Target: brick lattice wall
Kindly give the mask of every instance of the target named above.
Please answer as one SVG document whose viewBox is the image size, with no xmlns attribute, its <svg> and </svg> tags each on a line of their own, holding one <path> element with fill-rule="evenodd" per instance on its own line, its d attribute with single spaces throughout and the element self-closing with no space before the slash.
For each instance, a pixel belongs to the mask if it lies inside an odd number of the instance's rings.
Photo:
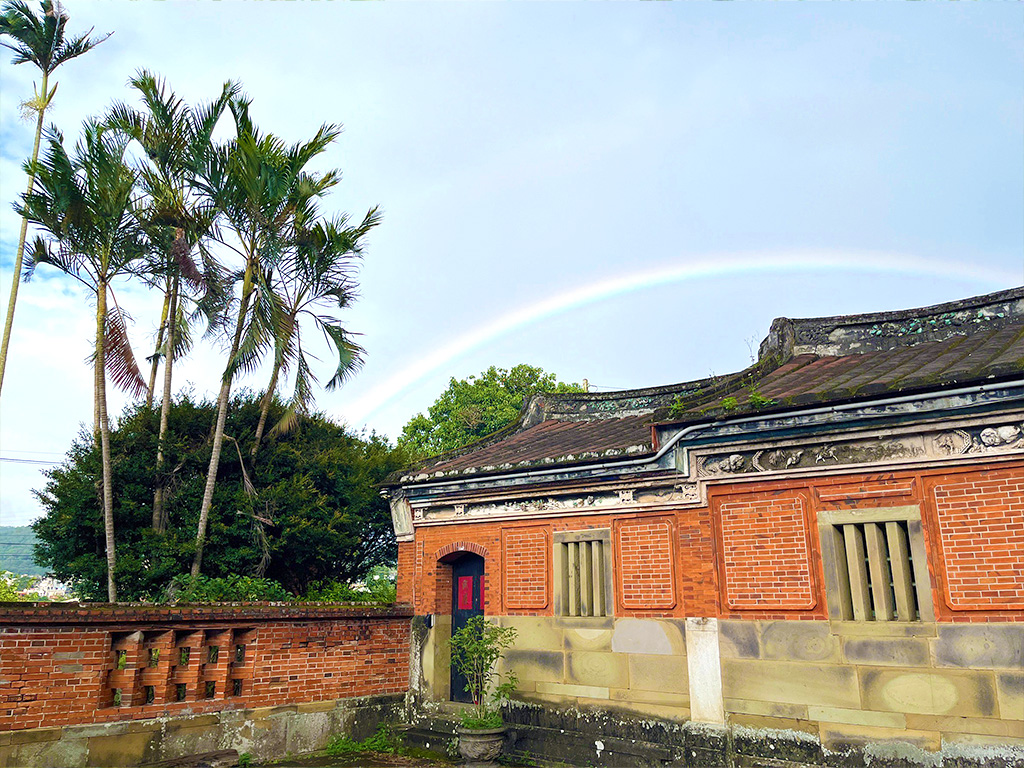
<svg viewBox="0 0 1024 768">
<path fill-rule="evenodd" d="M 543 521 L 461 522 L 417 527 L 415 547 L 405 549 L 415 569 L 409 580 L 417 613 L 451 613 L 450 565 L 436 560 L 435 553 L 453 542 L 473 543 L 485 550 L 487 615 L 551 615 L 552 573 L 538 557 L 539 531 L 546 532 L 549 559 L 553 533 L 612 527 L 615 616 L 711 616 L 756 619 L 828 619 L 816 518 L 818 511 L 913 506 L 920 507 L 936 614 L 940 621 L 1024 621 L 1024 590 L 1020 580 L 1024 559 L 1024 463 L 994 463 L 715 484 L 708 487 L 709 506 L 672 512 L 571 515 Z M 662 565 L 667 556 L 675 567 L 674 578 Z M 530 553 L 511 563 L 511 552 Z M 964 590 L 976 578 L 978 589 Z M 667 541 L 663 533 L 667 524 L 672 532 Z M 943 540 L 942 517 L 949 532 Z"/>
<path fill-rule="evenodd" d="M 502 554 L 504 565 L 504 597 L 506 607 L 518 609 L 545 609 L 548 604 L 548 585 L 550 581 L 552 543 L 546 527 L 506 529 L 502 534 Z"/>
<path fill-rule="evenodd" d="M 804 499 L 799 494 L 757 493 L 716 497 L 716 510 L 721 522 L 725 602 L 730 609 L 779 609 L 788 610 L 813 608 L 817 601 L 812 567 L 807 516 Z"/>
<path fill-rule="evenodd" d="M 405 692 L 409 683 L 409 607 L 250 605 L 169 608 L 64 604 L 0 604 L 0 731 L 129 720 Z"/>
<path fill-rule="evenodd" d="M 671 609 L 676 605 L 675 566 L 673 552 L 673 523 L 670 517 L 651 518 L 645 517 L 616 521 L 615 561 L 618 565 L 618 591 L 620 603 L 624 608 L 635 611 L 648 611 L 652 609 Z"/>
<path fill-rule="evenodd" d="M 945 568 L 945 598 L 951 608 L 962 610 L 984 608 L 997 609 L 1024 608 L 1024 475 L 1023 471 L 981 473 L 934 481 L 931 491 L 938 524 L 938 541 Z"/>
</svg>

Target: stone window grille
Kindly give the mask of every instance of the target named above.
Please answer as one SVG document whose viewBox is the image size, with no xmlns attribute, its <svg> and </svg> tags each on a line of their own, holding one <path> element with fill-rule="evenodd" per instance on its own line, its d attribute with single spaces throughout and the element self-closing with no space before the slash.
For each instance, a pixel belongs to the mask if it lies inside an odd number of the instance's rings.
<svg viewBox="0 0 1024 768">
<path fill-rule="evenodd" d="M 877 509 L 821 511 L 818 515 L 830 616 L 835 619 L 858 621 L 895 622 L 934 621 L 919 507 L 910 506 Z"/>
<path fill-rule="evenodd" d="M 554 533 L 555 615 L 568 617 L 607 617 L 612 615 L 611 533 L 609 528 L 580 531 Z"/>
</svg>

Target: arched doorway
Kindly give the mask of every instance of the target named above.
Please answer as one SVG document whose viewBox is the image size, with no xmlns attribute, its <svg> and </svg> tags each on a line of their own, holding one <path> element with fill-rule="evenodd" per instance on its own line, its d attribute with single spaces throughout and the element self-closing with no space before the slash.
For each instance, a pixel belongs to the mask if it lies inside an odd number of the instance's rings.
<svg viewBox="0 0 1024 768">
<path fill-rule="evenodd" d="M 453 635 L 468 623 L 473 616 L 482 616 L 484 612 L 484 559 L 477 554 L 465 553 L 452 563 L 452 625 L 451 630 Z M 450 681 L 451 701 L 470 702 L 471 698 L 466 689 L 466 678 L 452 664 Z"/>
</svg>

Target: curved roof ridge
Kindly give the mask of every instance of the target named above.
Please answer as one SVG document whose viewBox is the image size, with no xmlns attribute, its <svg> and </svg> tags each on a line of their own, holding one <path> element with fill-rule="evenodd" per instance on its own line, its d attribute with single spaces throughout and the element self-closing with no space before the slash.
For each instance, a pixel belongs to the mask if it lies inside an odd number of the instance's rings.
<svg viewBox="0 0 1024 768">
<path fill-rule="evenodd" d="M 943 341 L 953 336 L 964 335 L 975 329 L 992 329 L 1024 320 L 1024 286 L 977 296 L 916 308 L 847 315 L 806 318 L 779 317 L 773 320 L 768 336 L 761 342 L 758 359 L 773 355 L 783 360 L 802 353 L 833 356 L 890 350 L 930 341 Z"/>
</svg>

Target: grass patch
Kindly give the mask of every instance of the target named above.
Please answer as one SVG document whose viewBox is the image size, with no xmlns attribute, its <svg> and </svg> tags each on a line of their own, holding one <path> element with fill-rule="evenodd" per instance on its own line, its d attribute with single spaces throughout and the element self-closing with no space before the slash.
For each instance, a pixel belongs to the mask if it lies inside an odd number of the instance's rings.
<svg viewBox="0 0 1024 768">
<path fill-rule="evenodd" d="M 383 723 L 378 726 L 376 733 L 361 741 L 356 741 L 344 735 L 336 736 L 326 745 L 325 752 L 331 756 L 346 756 L 370 752 L 393 754 L 402 754 L 402 748 L 397 738 L 389 726 Z"/>
</svg>

